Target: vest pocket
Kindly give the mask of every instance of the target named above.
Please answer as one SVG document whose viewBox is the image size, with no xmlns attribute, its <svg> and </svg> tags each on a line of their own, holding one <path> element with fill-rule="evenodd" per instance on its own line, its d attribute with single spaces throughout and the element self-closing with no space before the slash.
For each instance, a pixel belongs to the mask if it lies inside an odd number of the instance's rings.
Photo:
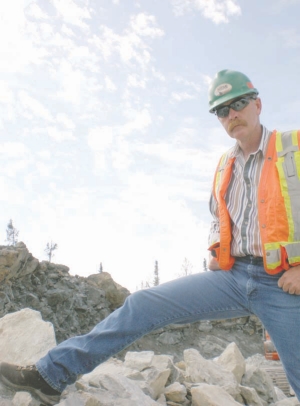
<svg viewBox="0 0 300 406">
<path fill-rule="evenodd" d="M 297 176 L 300 183 L 300 151 L 296 151 L 294 154 L 296 169 Z"/>
</svg>

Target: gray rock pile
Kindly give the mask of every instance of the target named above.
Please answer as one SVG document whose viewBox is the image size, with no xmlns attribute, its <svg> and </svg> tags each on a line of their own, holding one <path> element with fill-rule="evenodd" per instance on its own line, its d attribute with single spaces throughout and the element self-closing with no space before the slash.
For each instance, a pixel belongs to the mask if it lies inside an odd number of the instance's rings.
<svg viewBox="0 0 300 406">
<path fill-rule="evenodd" d="M 100 321 L 121 305 L 130 292 L 116 283 L 111 277 L 109 273 L 104 272 L 91 275 L 87 278 L 69 275 L 69 267 L 44 261 L 40 262 L 29 252 L 24 243 L 20 242 L 15 246 L 0 246 L 0 317 L 25 308 L 31 308 L 41 313 L 43 320 L 52 322 L 58 343 L 72 336 L 84 334 L 89 331 Z M 245 317 L 226 321 L 202 322 L 183 325 L 171 325 L 153 332 L 134 343 L 129 349 L 133 351 L 151 350 L 158 354 L 166 354 L 173 355 L 175 360 L 179 360 L 185 348 L 195 348 L 206 358 L 218 356 L 232 341 L 237 344 L 244 357 L 248 357 L 256 353 L 263 353 L 262 327 L 260 321 L 255 317 Z M 125 351 L 117 356 L 124 359 Z"/>
<path fill-rule="evenodd" d="M 71 336 L 83 334 L 91 330 L 96 324 L 121 305 L 130 292 L 113 281 L 110 275 L 105 272 L 92 275 L 86 278 L 70 275 L 68 266 L 50 263 L 46 261 L 39 262 L 28 250 L 24 243 L 20 242 L 13 246 L 0 246 L 0 316 L 26 308 L 31 308 L 40 312 L 44 320 L 50 321 L 54 325 L 57 341 L 61 342 Z"/>
<path fill-rule="evenodd" d="M 274 385 L 272 380 L 266 371 L 265 367 L 271 361 L 265 361 L 261 355 L 256 355 L 245 359 L 236 344 L 232 342 L 226 348 L 217 358 L 211 359 L 204 358 L 199 351 L 193 348 L 185 349 L 180 360 L 176 362 L 172 355 L 161 354 L 157 355 L 152 351 L 126 352 L 124 360 L 113 358 L 100 365 L 90 373 L 82 376 L 75 384 L 68 387 L 64 392 L 58 405 L 63 406 L 152 406 L 156 405 L 183 406 L 236 406 L 240 405 L 257 406 L 294 406 L 300 404 L 294 397 L 289 397 Z M 43 321 L 40 313 L 31 309 L 24 309 L 17 312 L 8 314 L 0 319 L 0 347 L 1 361 L 11 362 L 26 365 L 33 363 L 43 355 L 56 344 L 54 328 L 51 323 Z M 0 406 L 38 406 L 41 404 L 27 392 L 20 392 L 16 393 L 0 385 Z"/>
</svg>

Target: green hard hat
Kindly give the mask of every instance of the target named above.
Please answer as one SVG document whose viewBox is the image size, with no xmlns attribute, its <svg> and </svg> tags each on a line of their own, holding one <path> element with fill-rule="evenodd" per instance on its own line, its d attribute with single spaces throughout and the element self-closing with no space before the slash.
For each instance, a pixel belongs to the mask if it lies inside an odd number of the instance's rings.
<svg viewBox="0 0 300 406">
<path fill-rule="evenodd" d="M 223 70 L 218 72 L 215 77 L 211 83 L 209 90 L 209 110 L 212 114 L 217 107 L 222 104 L 237 97 L 248 94 L 253 94 L 258 95 L 258 91 L 253 85 L 249 78 L 244 74 L 240 72 L 231 70 Z"/>
</svg>

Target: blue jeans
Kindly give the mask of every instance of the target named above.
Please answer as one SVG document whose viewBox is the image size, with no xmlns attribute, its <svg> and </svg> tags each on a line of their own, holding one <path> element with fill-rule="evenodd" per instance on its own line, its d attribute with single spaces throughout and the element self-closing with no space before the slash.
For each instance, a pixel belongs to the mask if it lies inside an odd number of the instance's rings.
<svg viewBox="0 0 300 406">
<path fill-rule="evenodd" d="M 49 351 L 47 355 L 38 361 L 36 365 L 40 373 L 49 384 L 58 391 L 62 391 L 69 384 L 73 383 L 79 374 L 84 374 L 92 371 L 95 367 L 131 344 L 144 335 L 154 330 L 172 323 L 189 323 L 201 320 L 214 320 L 247 316 L 254 314 L 259 317 L 272 339 L 278 351 L 289 381 L 296 394 L 300 400 L 300 296 L 287 294 L 277 286 L 277 282 L 282 273 L 273 276 L 266 274 L 261 260 L 251 257 L 239 258 L 230 271 L 212 271 L 195 274 L 168 282 L 153 288 L 138 291 L 129 296 L 122 307 L 118 309 L 94 327 L 92 331 L 84 335 L 68 339 Z"/>
</svg>

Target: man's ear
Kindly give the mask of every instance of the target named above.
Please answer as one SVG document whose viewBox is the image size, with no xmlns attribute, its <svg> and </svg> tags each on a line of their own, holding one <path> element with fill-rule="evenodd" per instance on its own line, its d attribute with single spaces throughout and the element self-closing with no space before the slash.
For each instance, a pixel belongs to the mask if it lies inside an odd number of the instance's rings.
<svg viewBox="0 0 300 406">
<path fill-rule="evenodd" d="M 262 110 L 262 103 L 260 98 L 257 98 L 255 101 L 256 106 L 257 108 L 258 114 L 260 114 Z"/>
</svg>

